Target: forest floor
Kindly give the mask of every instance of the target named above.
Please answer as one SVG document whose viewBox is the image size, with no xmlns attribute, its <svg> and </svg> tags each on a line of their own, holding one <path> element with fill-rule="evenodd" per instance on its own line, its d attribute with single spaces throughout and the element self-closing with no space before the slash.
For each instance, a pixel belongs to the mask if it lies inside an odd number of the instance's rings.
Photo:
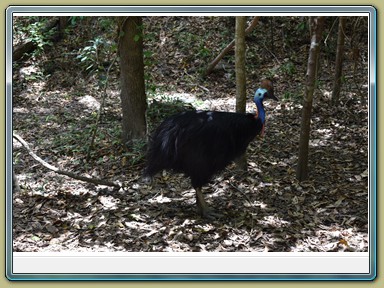
<svg viewBox="0 0 384 288">
<path fill-rule="evenodd" d="M 247 39 L 248 46 L 247 79 L 248 111 L 254 110 L 251 98 L 262 76 L 272 76 L 275 81 L 275 94 L 280 98 L 279 102 L 266 102 L 267 119 L 265 136 L 252 142 L 248 149 L 248 174 L 240 174 L 233 163 L 215 177 L 203 190 L 207 202 L 212 209 L 221 213 L 222 217 L 209 220 L 200 217 L 196 212 L 195 193 L 185 176 L 166 172 L 156 176 L 151 184 L 144 183 L 141 178 L 145 162 L 146 141 L 138 141 L 126 147 L 119 142 L 121 115 L 117 67 L 112 73 L 105 106 L 95 145 L 90 152 L 90 159 L 86 161 L 90 138 L 102 94 L 97 86 L 97 77 L 80 69 L 74 55 L 68 52 L 81 42 L 76 33 L 83 33 L 85 40 L 88 32 L 75 31 L 53 49 L 44 52 L 37 63 L 31 59 L 15 65 L 13 83 L 13 131 L 27 141 L 34 152 L 48 163 L 74 173 L 124 183 L 125 189 L 119 189 L 82 182 L 49 171 L 33 159 L 17 141 L 13 140 L 14 169 L 21 188 L 13 193 L 13 251 L 140 251 L 151 252 L 170 251 L 325 252 L 349 251 L 366 252 L 369 248 L 368 223 L 368 131 L 367 63 L 362 60 L 356 72 L 353 68 L 356 63 L 347 58 L 345 63 L 347 72 L 339 107 L 332 107 L 329 97 L 332 85 L 332 68 L 327 54 L 322 57 L 319 88 L 316 92 L 312 117 L 309 156 L 309 180 L 300 182 L 295 179 L 301 116 L 301 97 L 303 93 L 308 46 L 305 40 L 294 44 L 300 47 L 278 46 L 284 40 L 275 39 L 275 48 L 262 40 L 270 24 L 261 22 Z M 221 20 L 216 17 L 154 17 L 145 19 L 149 35 L 156 37 L 146 41 L 146 49 L 152 51 L 149 67 L 152 91 L 148 113 L 150 131 L 169 113 L 190 107 L 207 110 L 234 111 L 236 94 L 234 80 L 233 53 L 227 56 L 213 73 L 205 78 L 200 77 L 199 72 L 232 38 L 220 32 Z M 359 75 L 350 75 L 354 71 Z"/>
</svg>

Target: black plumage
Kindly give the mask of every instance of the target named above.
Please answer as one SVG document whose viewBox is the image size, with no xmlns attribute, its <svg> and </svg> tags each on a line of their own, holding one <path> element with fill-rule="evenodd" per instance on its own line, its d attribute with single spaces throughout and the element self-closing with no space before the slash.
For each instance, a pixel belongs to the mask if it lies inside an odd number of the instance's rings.
<svg viewBox="0 0 384 288">
<path fill-rule="evenodd" d="M 147 156 L 147 165 L 143 175 L 146 177 L 151 177 L 163 170 L 168 170 L 183 173 L 191 179 L 191 183 L 196 191 L 196 199 L 199 213 L 204 216 L 208 216 L 208 208 L 201 191 L 202 186 L 208 183 L 214 174 L 218 173 L 234 160 L 245 153 L 248 145 L 256 136 L 262 132 L 264 123 L 264 116 L 262 118 L 252 114 L 247 114 L 212 111 L 189 111 L 177 114 L 170 117 L 160 124 L 153 134 L 150 140 Z M 277 99 L 266 90 L 259 95 L 260 99 L 258 108 L 263 110 L 262 101 L 265 97 Z M 259 111 L 263 116 L 265 111 Z"/>
</svg>

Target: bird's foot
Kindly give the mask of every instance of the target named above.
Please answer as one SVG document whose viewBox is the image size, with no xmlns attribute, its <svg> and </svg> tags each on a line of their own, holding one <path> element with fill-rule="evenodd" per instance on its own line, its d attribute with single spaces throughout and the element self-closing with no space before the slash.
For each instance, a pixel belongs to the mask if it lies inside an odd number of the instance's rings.
<svg viewBox="0 0 384 288">
<path fill-rule="evenodd" d="M 140 179 L 140 183 L 141 182 L 144 184 L 148 185 L 152 184 L 153 180 L 153 177 L 149 176 L 144 176 Z"/>
<path fill-rule="evenodd" d="M 214 220 L 220 218 L 221 218 L 225 215 L 216 212 L 210 208 L 206 207 L 202 207 L 198 206 L 197 211 L 203 219 L 204 218 L 210 220 Z"/>
</svg>

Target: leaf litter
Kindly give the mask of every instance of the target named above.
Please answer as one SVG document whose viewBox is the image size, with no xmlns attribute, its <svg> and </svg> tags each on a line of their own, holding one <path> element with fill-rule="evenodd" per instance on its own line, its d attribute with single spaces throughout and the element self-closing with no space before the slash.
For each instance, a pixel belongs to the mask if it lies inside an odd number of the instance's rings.
<svg viewBox="0 0 384 288">
<path fill-rule="evenodd" d="M 92 78 L 73 79 L 79 75 L 68 68 L 62 71 L 63 77 L 76 84 L 72 87 L 44 88 L 43 82 L 15 78 L 15 88 L 13 128 L 28 142 L 36 153 L 46 161 L 69 170 L 125 183 L 126 187 L 120 190 L 103 186 L 95 186 L 48 172 L 35 163 L 15 141 L 13 151 L 15 170 L 22 190 L 13 193 L 13 251 L 127 251 L 166 252 L 175 251 L 314 252 L 367 252 L 369 247 L 368 228 L 368 118 L 367 105 L 363 105 L 355 92 L 342 94 L 341 104 L 335 111 L 325 99 L 314 103 L 309 154 L 310 179 L 299 184 L 295 176 L 300 130 L 301 106 L 293 99 L 284 99 L 278 103 L 266 103 L 267 122 L 265 138 L 256 138 L 248 147 L 248 171 L 246 175 L 237 172 L 235 165 L 230 165 L 202 189 L 210 207 L 221 213 L 223 217 L 207 221 L 196 214 L 195 195 L 189 181 L 182 175 L 165 172 L 157 176 L 151 184 L 145 184 L 140 180 L 145 161 L 143 148 L 128 150 L 119 143 L 118 129 L 121 120 L 117 84 L 110 88 L 111 97 L 106 100 L 104 118 L 100 130 L 103 134 L 96 146 L 91 163 L 84 162 L 93 112 L 100 100 Z M 232 56 L 228 60 L 228 71 L 217 71 L 205 79 L 193 76 L 205 62 L 190 54 L 191 48 L 184 45 L 212 30 L 206 45 L 215 56 L 219 51 L 217 44 L 224 40 L 218 36 L 219 32 L 208 28 L 217 25 L 219 20 L 202 18 L 203 25 L 192 17 L 177 21 L 168 17 L 149 18 L 153 32 L 161 36 L 161 41 L 145 43 L 155 51 L 152 77 L 161 89 L 195 97 L 191 103 L 200 108 L 233 111 L 235 90 L 233 81 L 228 81 L 226 77 L 233 77 Z M 278 64 L 259 59 L 259 69 L 264 73 Z M 276 91 L 282 92 L 290 88 L 281 78 L 276 84 Z M 255 88 L 254 79 L 249 76 L 247 88 L 250 96 Z M 256 38 L 267 27 L 256 28 Z M 40 68 L 29 63 L 28 69 L 32 71 Z M 305 67 L 306 58 L 303 54 L 301 61 Z M 254 110 L 249 100 L 248 110 Z M 249 46 L 255 46 L 251 37 Z M 208 27 L 203 32 L 199 27 Z M 156 45 L 161 45 L 161 49 L 156 50 Z M 196 31 L 190 35 L 185 31 Z"/>
</svg>

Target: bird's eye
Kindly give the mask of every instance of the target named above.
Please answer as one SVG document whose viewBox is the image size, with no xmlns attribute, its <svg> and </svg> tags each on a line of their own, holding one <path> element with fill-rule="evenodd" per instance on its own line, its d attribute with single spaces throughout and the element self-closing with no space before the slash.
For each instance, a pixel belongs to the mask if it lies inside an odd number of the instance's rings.
<svg viewBox="0 0 384 288">
<path fill-rule="evenodd" d="M 261 96 L 263 94 L 259 92 L 258 95 Z"/>
</svg>

